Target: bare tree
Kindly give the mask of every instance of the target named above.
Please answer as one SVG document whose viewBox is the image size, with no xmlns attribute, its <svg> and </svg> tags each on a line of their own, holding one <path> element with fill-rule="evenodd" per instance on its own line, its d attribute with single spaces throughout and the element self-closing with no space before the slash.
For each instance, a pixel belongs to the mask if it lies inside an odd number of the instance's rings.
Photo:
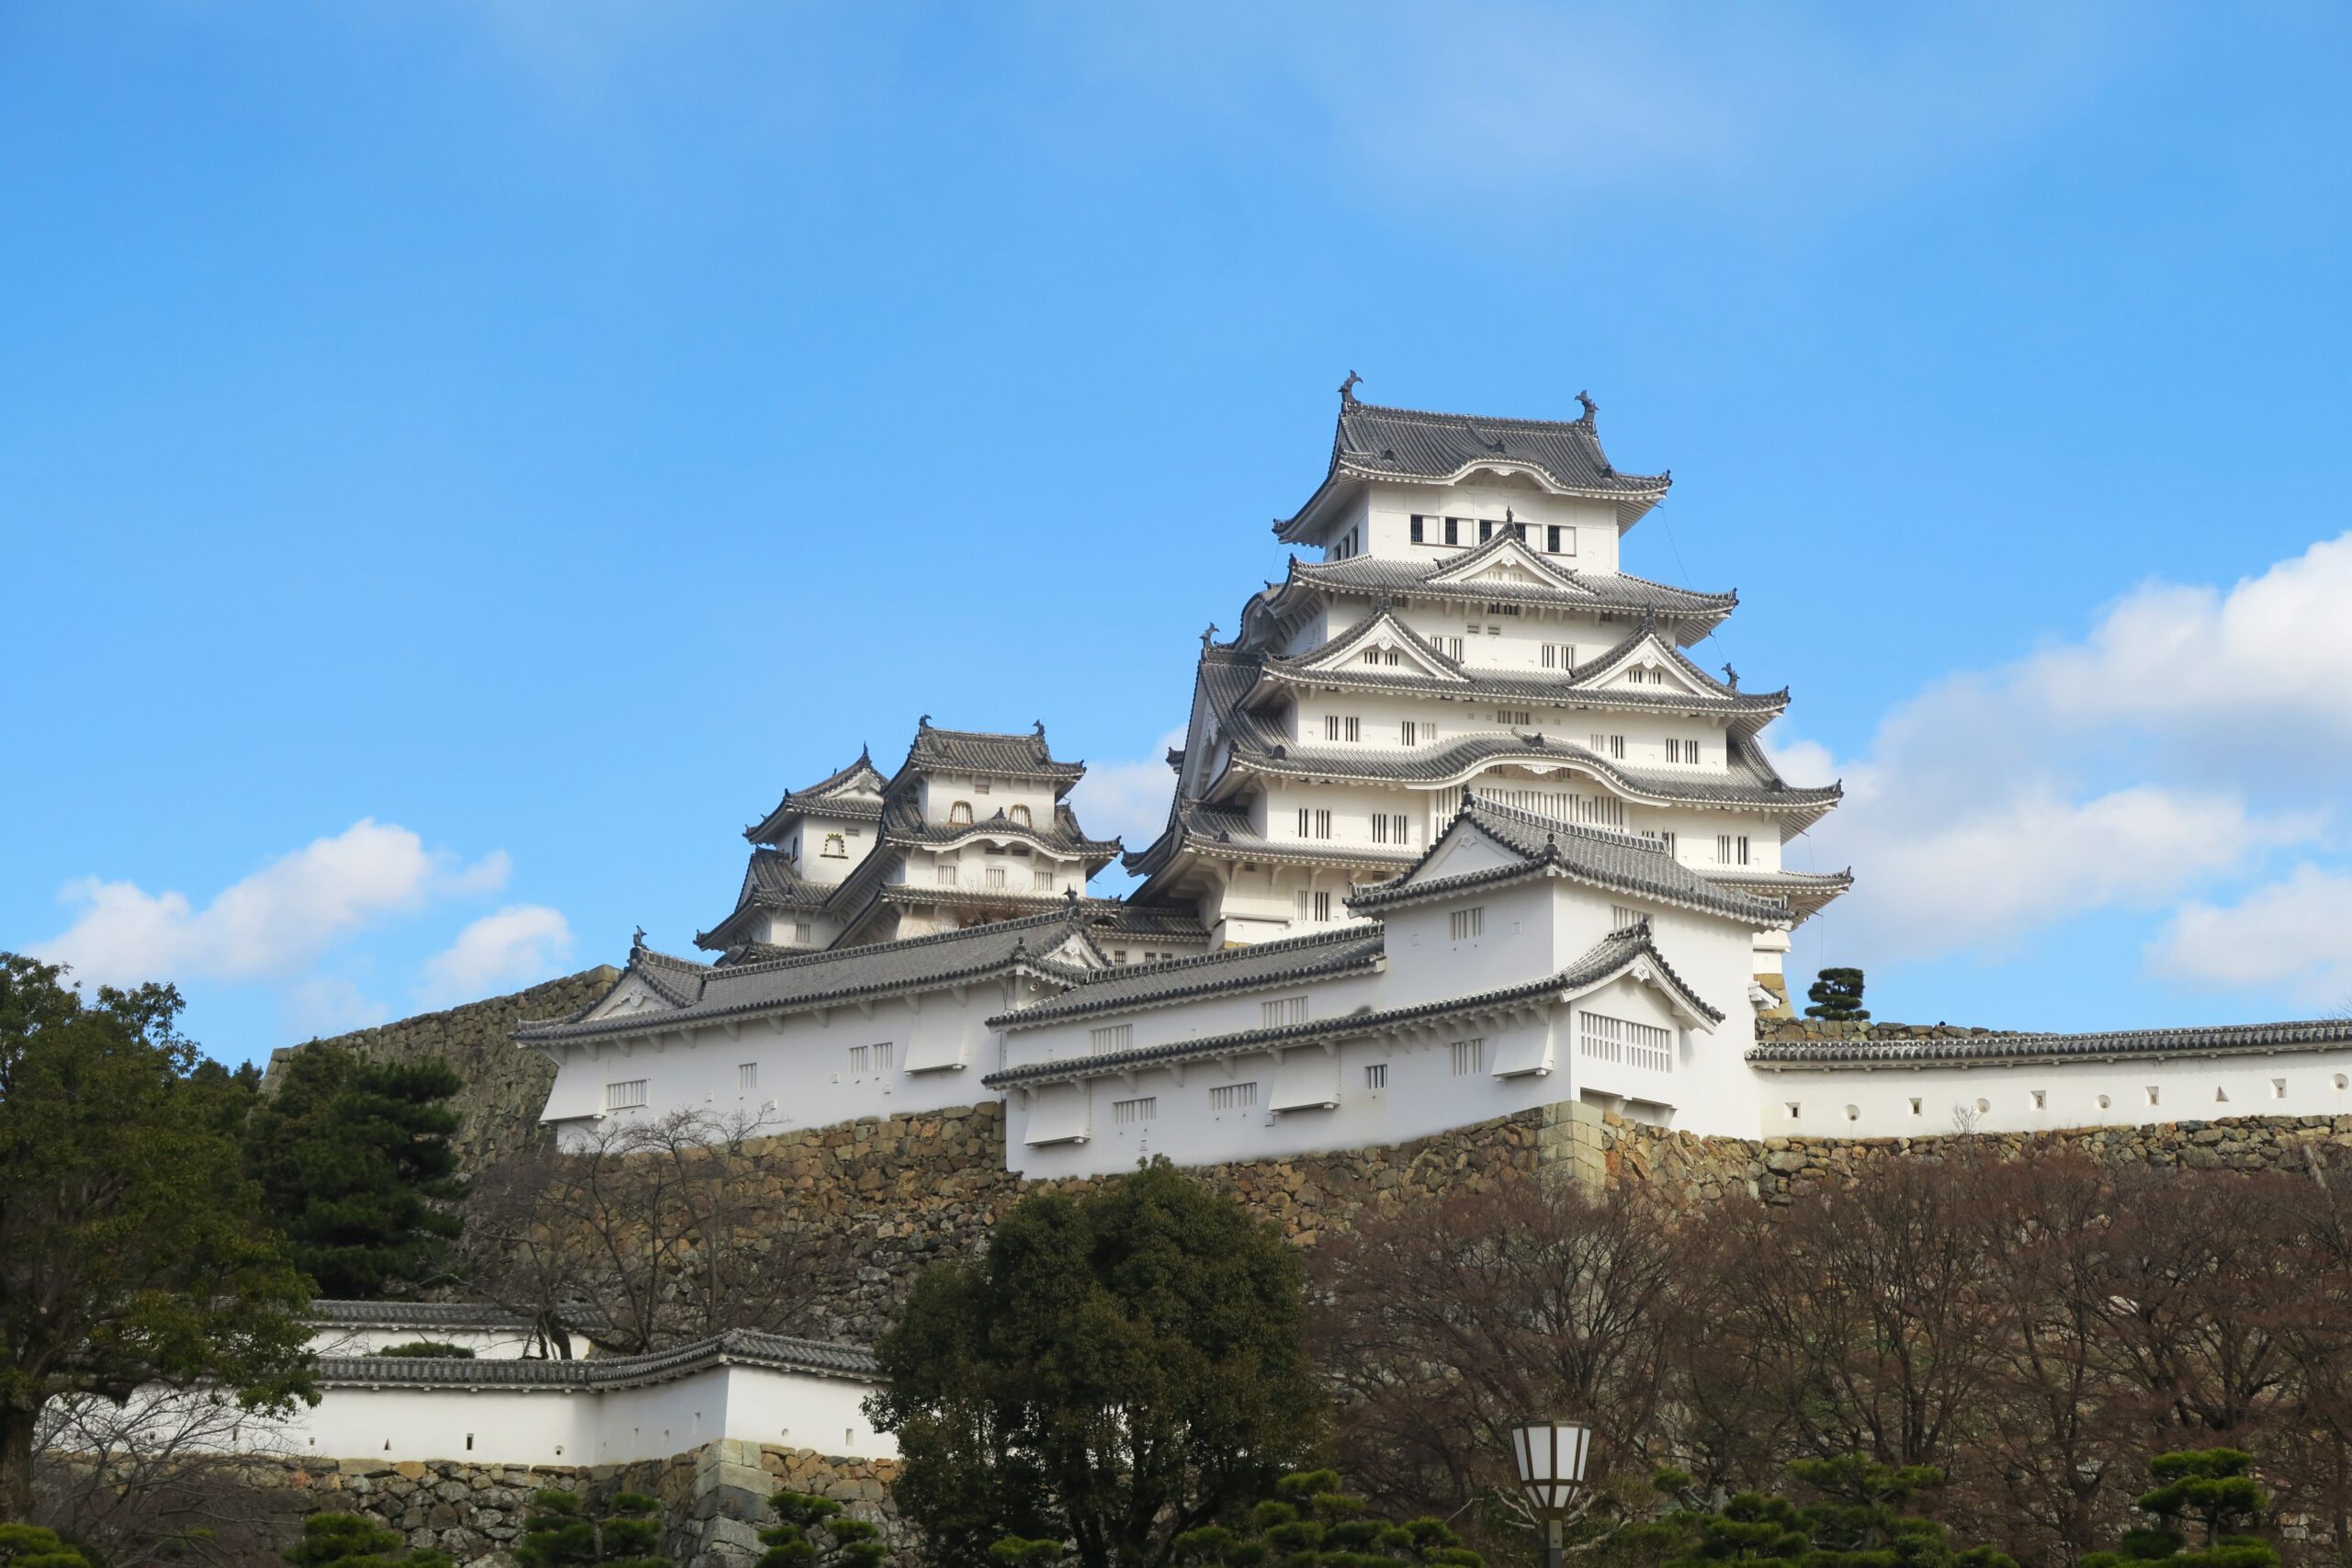
<svg viewBox="0 0 2352 1568">
<path fill-rule="evenodd" d="M 1521 1505 L 1511 1481 L 1508 1428 L 1536 1416 L 1572 1410 L 1598 1422 L 1595 1452 L 1638 1485 L 1659 1456 L 1659 1417 L 1669 1344 L 1677 1334 L 1676 1250 L 1663 1210 L 1630 1190 L 1598 1197 L 1570 1183 L 1520 1179 L 1376 1221 L 1317 1250 L 1315 1348 L 1337 1393 L 1336 1436 L 1351 1474 L 1380 1498 L 1453 1512 L 1475 1501 L 1504 1513 Z"/>
<path fill-rule="evenodd" d="M 803 1318 L 838 1247 L 810 1233 L 793 1214 L 786 1188 L 756 1137 L 758 1127 L 684 1111 L 608 1126 L 571 1149 L 514 1163 L 484 1178 L 468 1216 L 469 1258 L 478 1291 L 538 1324 L 548 1354 L 568 1355 L 571 1337 L 581 1334 L 621 1353 L 660 1349 L 738 1327 L 786 1333 L 806 1326 Z"/>
<path fill-rule="evenodd" d="M 277 1457 L 293 1454 L 281 1420 L 244 1410 L 233 1396 L 217 1392 L 156 1390 L 121 1404 L 90 1395 L 54 1400 L 43 1411 L 33 1460 L 39 1519 L 119 1564 L 172 1562 L 229 1565 L 271 1561 L 305 1506 L 301 1494 L 283 1484 Z"/>
</svg>

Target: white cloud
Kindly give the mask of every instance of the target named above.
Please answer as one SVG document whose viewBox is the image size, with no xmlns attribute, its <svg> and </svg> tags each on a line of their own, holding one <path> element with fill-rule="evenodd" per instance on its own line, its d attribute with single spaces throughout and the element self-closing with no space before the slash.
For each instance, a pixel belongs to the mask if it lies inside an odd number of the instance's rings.
<svg viewBox="0 0 2352 1568">
<path fill-rule="evenodd" d="M 71 964 L 78 978 L 102 984 L 202 979 L 243 980 L 281 976 L 298 971 L 335 943 L 390 915 L 416 911 L 436 897 L 478 895 L 503 886 L 510 868 L 503 852 L 466 866 L 444 852 L 428 852 L 415 832 L 365 818 L 336 836 L 317 840 L 226 887 L 200 909 L 181 891 L 148 892 L 133 882 L 86 878 L 66 885 L 60 897 L 80 911 L 67 931 L 34 949 L 42 958 Z"/>
<path fill-rule="evenodd" d="M 571 952 L 572 939 L 565 918 L 555 908 L 520 904 L 501 909 L 468 924 L 449 948 L 427 960 L 418 998 L 423 1006 L 445 1006 L 473 999 L 552 976 Z"/>
<path fill-rule="evenodd" d="M 2338 763 L 2352 742 L 2352 535 L 2324 542 L 2228 589 L 2151 582 L 2107 608 L 2083 638 L 1996 669 L 1951 676 L 1888 715 L 1863 757 L 1841 766 L 1817 743 L 1795 739 L 1774 751 L 1793 781 L 1816 783 L 1843 773 L 1848 801 L 1794 852 L 1795 864 L 1856 867 L 1858 888 L 1837 910 L 1847 938 L 1886 958 L 1999 948 L 2030 931 L 2100 908 L 2160 908 L 2217 882 L 2251 873 L 2266 852 L 2318 839 L 2336 808 Z M 2258 897 L 2232 911 L 2196 903 L 2182 908 L 2160 967 L 2204 983 L 2279 983 L 2333 962 L 2306 943 L 2273 947 L 2279 956 L 2257 981 L 2249 957 L 2216 957 L 2200 969 L 2187 954 L 2188 932 L 2211 932 L 2222 954 L 2238 953 L 2232 931 L 2263 930 L 2277 904 Z M 2281 889 L 2308 902 L 2312 890 L 2292 882 Z"/>
<path fill-rule="evenodd" d="M 1165 760 L 1165 751 L 1183 746 L 1186 730 L 1181 726 L 1160 737 L 1154 756 L 1142 761 L 1090 765 L 1086 775 L 1072 791 L 1072 806 L 1088 834 L 1099 838 L 1119 836 L 1129 852 L 1140 850 L 1157 839 L 1165 828 L 1176 777 Z M 1116 863 L 1107 874 L 1117 874 Z"/>
<path fill-rule="evenodd" d="M 2327 872 L 2308 862 L 2298 864 L 2286 879 L 2264 886 L 2228 907 L 2195 900 L 2183 906 L 2147 952 L 2151 970 L 2194 985 L 2227 988 L 2285 985 L 2303 998 L 2335 1010 L 2352 1004 L 2352 874 Z"/>
</svg>

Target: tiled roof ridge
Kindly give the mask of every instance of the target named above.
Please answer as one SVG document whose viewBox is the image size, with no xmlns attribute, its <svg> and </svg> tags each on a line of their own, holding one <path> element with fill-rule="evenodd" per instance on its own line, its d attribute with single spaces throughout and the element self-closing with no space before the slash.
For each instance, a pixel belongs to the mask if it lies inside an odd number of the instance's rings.
<svg viewBox="0 0 2352 1568">
<path fill-rule="evenodd" d="M 1399 633 L 1409 646 L 1440 667 L 1467 679 L 1473 679 L 1465 666 L 1450 657 L 1400 618 L 1391 603 L 1384 598 L 1372 610 L 1343 629 L 1331 635 L 1315 648 L 1293 655 L 1256 654 L 1269 669 L 1278 666 L 1303 671 L 1307 662 L 1365 635 L 1385 620 Z"/>
<path fill-rule="evenodd" d="M 518 1384 L 596 1389 L 658 1381 L 729 1362 L 744 1362 L 827 1376 L 869 1379 L 876 1372 L 873 1352 L 865 1348 L 734 1328 L 686 1345 L 636 1355 L 565 1359 L 496 1358 L 318 1357 L 319 1379 L 329 1383 Z"/>
<path fill-rule="evenodd" d="M 1842 1040 L 1758 1042 L 1747 1054 L 1747 1061 L 1760 1066 L 1855 1066 L 2129 1055 L 2265 1054 L 2312 1046 L 2352 1046 L 2352 1020 L 2318 1020 L 2080 1032 L 1998 1032 L 1964 1038 L 1907 1035 Z"/>
<path fill-rule="evenodd" d="M 1089 998 L 1085 992 L 1093 985 L 1132 980 L 1139 976 L 1157 977 L 1193 975 L 1262 960 L 1268 955 L 1329 948 L 1329 959 L 1343 958 L 1352 947 L 1382 948 L 1385 938 L 1376 928 L 1342 926 L 1330 931 L 1147 964 L 1122 965 L 1092 972 L 1070 992 L 1033 1008 L 1010 1010 L 986 1021 L 990 1027 L 1023 1028 L 1102 1012 L 1163 1005 L 1229 988 L 1238 991 L 1283 986 L 1322 974 L 1314 962 L 1232 983 L 1209 980 L 1152 992 L 1141 997 Z M 1384 955 L 1382 950 L 1363 953 L 1333 973 L 1371 966 Z"/>
<path fill-rule="evenodd" d="M 1018 926 L 1041 926 L 1060 921 L 1082 925 L 1082 917 L 1071 914 L 1065 900 L 1062 907 L 1013 919 L 989 922 L 918 936 L 843 948 L 834 948 L 729 968 L 730 976 L 816 965 L 883 948 L 898 951 L 978 938 Z"/>
<path fill-rule="evenodd" d="M 1374 1032 L 1396 1024 L 1449 1013 L 1478 1010 L 1591 984 L 1591 976 L 1572 967 L 1533 980 L 1477 994 L 1293 1024 L 1230 1032 L 1224 1034 L 1180 1040 L 1118 1052 L 1037 1063 L 985 1075 L 981 1081 L 985 1087 L 996 1088 L 1063 1075 L 1082 1068 L 1091 1072 L 1116 1070 L 1119 1066 L 1303 1043 L 1322 1036 Z M 1724 1016 L 1696 997 L 1646 942 L 1641 948 L 1657 961 L 1691 1004 L 1718 1021 Z M 1640 953 L 1628 953 L 1626 964 Z"/>
<path fill-rule="evenodd" d="M 1437 426 L 1457 426 L 1468 430 L 1482 427 L 1506 433 L 1578 435 L 1590 440 L 1603 477 L 1634 485 L 1648 484 L 1664 489 L 1671 486 L 1670 473 L 1635 475 L 1620 473 L 1610 464 L 1599 442 L 1596 421 L 1590 411 L 1573 420 L 1546 420 L 1461 413 L 1376 404 L 1351 399 L 1342 400 L 1335 442 L 1334 461 L 1344 452 L 1363 450 L 1340 446 L 1347 419 L 1351 413 Z"/>
<path fill-rule="evenodd" d="M 806 810 L 830 803 L 807 801 L 808 797 L 837 785 L 855 775 L 861 768 L 875 773 L 877 780 L 882 776 L 871 759 L 870 745 L 863 745 L 859 757 L 822 780 L 798 790 L 787 789 L 775 806 L 760 819 L 743 829 L 743 836 L 756 842 L 758 834 L 781 815 L 793 810 Z M 861 808 L 859 803 L 838 803 L 851 807 L 854 814 Z"/>
<path fill-rule="evenodd" d="M 303 1317 L 315 1323 L 392 1326 L 441 1325 L 510 1327 L 528 1327 L 532 1320 L 524 1314 L 490 1303 L 367 1300 L 321 1297 L 311 1299 Z"/>
<path fill-rule="evenodd" d="M 1262 666 L 1265 678 L 1300 684 L 1322 684 L 1395 692 L 1397 695 L 1448 694 L 1478 702 L 1490 693 L 1497 702 L 1556 702 L 1568 706 L 1670 710 L 1691 704 L 1688 694 L 1576 684 L 1571 672 L 1550 671 L 1501 671 L 1464 666 L 1466 684 L 1456 685 L 1413 673 L 1371 666 L 1321 670 L 1295 669 L 1289 660 L 1269 656 Z M 1704 714 L 1783 712 L 1792 698 L 1789 687 L 1772 691 L 1727 690 L 1721 700 L 1709 702 Z M 1555 688 L 1544 694 L 1530 693 L 1526 687 Z"/>
<path fill-rule="evenodd" d="M 1609 649 L 1570 669 L 1570 679 L 1580 682 L 1623 660 L 1645 641 L 1656 645 L 1684 673 L 1697 682 L 1707 692 L 1718 697 L 1736 700 L 1744 694 L 1707 672 L 1660 631 L 1652 617 L 1645 615 L 1632 633 Z M 1785 702 L 1788 693 L 1785 687 L 1776 694 Z"/>
<path fill-rule="evenodd" d="M 1436 595 L 1507 597 L 1534 592 L 1556 594 L 1564 592 L 1546 584 L 1476 584 L 1436 581 L 1439 574 L 1464 558 L 1438 563 L 1425 570 L 1406 562 L 1385 562 L 1381 558 L 1360 556 L 1339 561 L 1294 560 L 1295 578 L 1274 585 L 1278 591 L 1295 580 L 1324 590 L 1370 593 L 1380 589 L 1347 581 L 1344 571 L 1368 561 L 1410 570 L 1415 574 L 1394 591 Z M 1603 573 L 1560 568 L 1560 573 L 1593 597 L 1561 601 L 1567 607 L 1627 614 L 1625 600 L 1610 598 L 1601 586 L 1613 581 L 1632 584 L 1674 600 L 1686 601 L 1689 607 L 1668 612 L 1691 616 L 1735 611 L 1738 603 L 1736 591 L 1713 592 L 1686 589 L 1625 572 Z"/>
</svg>

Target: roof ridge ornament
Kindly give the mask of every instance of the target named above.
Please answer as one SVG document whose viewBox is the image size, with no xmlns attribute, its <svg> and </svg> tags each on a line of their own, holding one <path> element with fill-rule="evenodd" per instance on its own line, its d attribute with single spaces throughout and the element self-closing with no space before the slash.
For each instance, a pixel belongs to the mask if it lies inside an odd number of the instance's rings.
<svg viewBox="0 0 2352 1568">
<path fill-rule="evenodd" d="M 1207 650 L 1212 645 L 1219 628 L 1215 622 L 1210 622 L 1201 636 L 1201 641 L 1204 651 Z"/>
<path fill-rule="evenodd" d="M 1739 678 L 1738 673 L 1734 666 L 1727 661 L 1723 666 L 1726 687 L 1734 691 L 1737 691 Z"/>
<path fill-rule="evenodd" d="M 1581 390 L 1575 396 L 1583 410 L 1577 423 L 1590 426 L 1594 422 L 1598 408 L 1597 401 L 1589 396 L 1588 391 Z"/>
<path fill-rule="evenodd" d="M 1343 404 L 1351 405 L 1356 404 L 1359 400 L 1353 389 L 1363 378 L 1351 368 L 1339 389 Z"/>
<path fill-rule="evenodd" d="M 632 960 L 638 954 L 649 951 L 646 941 L 646 931 L 642 926 L 639 925 L 635 929 L 632 940 L 631 950 Z"/>
</svg>

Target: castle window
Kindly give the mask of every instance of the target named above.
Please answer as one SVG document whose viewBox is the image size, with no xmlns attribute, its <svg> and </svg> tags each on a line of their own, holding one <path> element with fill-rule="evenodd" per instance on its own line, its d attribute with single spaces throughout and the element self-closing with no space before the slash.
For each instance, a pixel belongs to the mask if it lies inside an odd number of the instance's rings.
<svg viewBox="0 0 2352 1568">
<path fill-rule="evenodd" d="M 1439 636 L 1432 639 L 1435 645 L 1445 656 L 1457 662 L 1463 659 L 1464 651 L 1464 642 L 1461 637 Z"/>
<path fill-rule="evenodd" d="M 951 825 L 968 825 L 974 821 L 974 809 L 970 802 L 958 800 L 951 806 L 949 819 Z"/>
<path fill-rule="evenodd" d="M 2046 1091 L 2041 1090 L 2031 1090 L 2030 1095 L 2033 1109 L 2040 1111 L 2046 1109 Z"/>
<path fill-rule="evenodd" d="M 1481 519 L 1478 523 L 1478 536 L 1481 543 L 1489 540 L 1497 525 L 1494 520 Z"/>
<path fill-rule="evenodd" d="M 982 845 L 982 852 L 984 855 L 1002 856 L 1007 852 L 1005 845 L 1000 842 L 989 842 Z"/>
<path fill-rule="evenodd" d="M 1911 1097 L 1908 1101 L 1910 1114 L 1916 1117 L 1922 1114 L 1923 1107 L 1922 1098 L 1917 1097 Z"/>
<path fill-rule="evenodd" d="M 1672 1033 L 1664 1028 L 1604 1015 L 1581 1011 L 1576 1016 L 1579 1054 L 1596 1059 L 1662 1072 L 1672 1071 Z"/>
<path fill-rule="evenodd" d="M 1558 525 L 1550 525 L 1546 531 L 1546 546 L 1548 553 L 1573 555 L 1577 553 L 1575 534 L 1572 529 Z"/>
<path fill-rule="evenodd" d="M 2287 1096 L 2287 1082 L 2282 1077 L 2271 1080 L 2274 1100 L 2284 1100 Z"/>
<path fill-rule="evenodd" d="M 1719 863 L 1747 865 L 1750 859 L 1750 840 L 1748 837 L 1719 834 L 1717 838 L 1717 859 Z"/>
<path fill-rule="evenodd" d="M 974 787 L 976 795 L 987 795 L 992 793 L 992 785 L 989 781 L 983 780 L 975 782 Z"/>
<path fill-rule="evenodd" d="M 1371 836 L 1374 843 L 1404 845 L 1408 842 L 1408 818 L 1403 815 L 1375 813 L 1371 816 Z"/>
<path fill-rule="evenodd" d="M 1574 666 L 1574 645 L 1553 644 L 1547 643 L 1542 647 L 1542 663 L 1544 668 L 1549 670 L 1568 670 Z"/>
<path fill-rule="evenodd" d="M 1113 963 L 1118 965 L 1125 965 L 1128 961 L 1126 950 L 1117 949 L 1113 952 L 1112 955 Z"/>
<path fill-rule="evenodd" d="M 943 862 L 935 866 L 935 878 L 938 886 L 948 887 L 957 886 L 959 882 L 957 867 L 954 863 Z"/>
<path fill-rule="evenodd" d="M 794 939 L 796 942 L 807 943 L 812 940 L 812 927 L 809 921 L 798 921 L 794 924 Z"/>
<path fill-rule="evenodd" d="M 990 889 L 1005 889 L 1008 885 L 1007 873 L 1005 867 L 986 867 L 986 886 Z"/>
<path fill-rule="evenodd" d="M 1009 818 L 1013 825 L 1023 827 L 1034 827 L 1034 818 L 1031 808 L 1025 805 L 1015 805 L 1010 808 Z"/>
<path fill-rule="evenodd" d="M 1418 744 L 1418 723 L 1412 720 L 1400 721 L 1400 745 L 1410 747 Z"/>
<path fill-rule="evenodd" d="M 1409 521 L 1409 536 L 1411 543 L 1419 544 L 1424 542 L 1426 518 L 1421 514 L 1412 514 Z"/>
<path fill-rule="evenodd" d="M 1361 742 L 1361 718 L 1353 716 L 1326 715 L 1325 719 L 1326 739 L 1353 743 Z"/>
<path fill-rule="evenodd" d="M 821 854 L 822 858 L 846 858 L 846 840 L 843 834 L 837 832 L 825 834 Z"/>
<path fill-rule="evenodd" d="M 1483 906 L 1449 912 L 1450 939 L 1456 942 L 1476 939 L 1483 934 Z"/>
<path fill-rule="evenodd" d="M 1033 891 L 1050 893 L 1055 890 L 1055 874 L 1051 870 L 1038 869 L 1033 871 Z"/>
<path fill-rule="evenodd" d="M 1623 931 L 1635 926 L 1639 921 L 1640 917 L 1637 911 L 1631 907 L 1611 905 L 1611 931 Z"/>
<path fill-rule="evenodd" d="M 1097 1027 L 1090 1030 L 1090 1050 L 1096 1054 L 1122 1051 L 1131 1048 L 1133 1042 L 1133 1025 L 1129 1023 Z"/>
<path fill-rule="evenodd" d="M 1113 1104 L 1114 1121 L 1114 1125 L 1125 1125 L 1156 1120 L 1156 1096 L 1145 1096 L 1127 1100 L 1114 1100 Z"/>
<path fill-rule="evenodd" d="M 1329 921 L 1332 917 L 1332 895 L 1327 891 L 1311 892 L 1299 889 L 1295 895 L 1295 917 L 1302 920 Z"/>
<path fill-rule="evenodd" d="M 1370 1090 L 1381 1090 L 1387 1087 L 1388 1063 L 1368 1064 L 1364 1067 L 1364 1087 Z"/>
<path fill-rule="evenodd" d="M 1210 1107 L 1213 1111 L 1240 1111 L 1254 1108 L 1257 1103 L 1258 1083 L 1252 1081 L 1224 1086 L 1212 1087 L 1209 1093 Z"/>
<path fill-rule="evenodd" d="M 1785 1102 L 1787 1117 L 1791 1120 L 1798 1120 L 1801 1116 L 1801 1102 Z"/>
<path fill-rule="evenodd" d="M 1457 545 L 1460 541 L 1459 525 L 1463 520 L 1451 516 L 1444 518 L 1444 543 L 1449 546 Z"/>
<path fill-rule="evenodd" d="M 1451 1043 L 1449 1048 L 1452 1075 L 1456 1077 L 1474 1076 L 1484 1071 L 1484 1043 L 1483 1037 Z"/>
<path fill-rule="evenodd" d="M 1623 734 L 1608 735 L 1595 733 L 1590 736 L 1591 749 L 1596 754 L 1622 761 L 1625 756 L 1625 738 Z"/>
<path fill-rule="evenodd" d="M 1308 1013 L 1308 997 L 1301 996 L 1274 998 L 1261 1001 L 1261 1027 L 1270 1028 L 1283 1027 L 1306 1021 Z"/>
<path fill-rule="evenodd" d="M 738 1081 L 739 1092 L 751 1090 L 756 1089 L 758 1080 L 758 1064 L 753 1062 L 739 1064 Z"/>
<path fill-rule="evenodd" d="M 1514 536 L 1520 543 L 1523 544 L 1527 541 L 1529 525 L 1523 523 L 1514 522 L 1509 525 Z"/>
<path fill-rule="evenodd" d="M 605 1105 L 607 1111 L 645 1107 L 648 1102 L 648 1079 L 640 1079 L 609 1082 L 605 1085 Z"/>
<path fill-rule="evenodd" d="M 1522 613 L 1520 605 L 1498 603 L 1488 603 L 1485 608 L 1489 615 L 1518 616 Z"/>
<path fill-rule="evenodd" d="M 1496 714 L 1497 722 L 1505 726 L 1528 727 L 1532 724 L 1532 710 L 1498 709 Z"/>
<path fill-rule="evenodd" d="M 2154 1107 L 2160 1104 L 2160 1091 L 2158 1086 L 2147 1086 L 2145 1089 L 2146 1104 L 2151 1107 Z"/>
</svg>

